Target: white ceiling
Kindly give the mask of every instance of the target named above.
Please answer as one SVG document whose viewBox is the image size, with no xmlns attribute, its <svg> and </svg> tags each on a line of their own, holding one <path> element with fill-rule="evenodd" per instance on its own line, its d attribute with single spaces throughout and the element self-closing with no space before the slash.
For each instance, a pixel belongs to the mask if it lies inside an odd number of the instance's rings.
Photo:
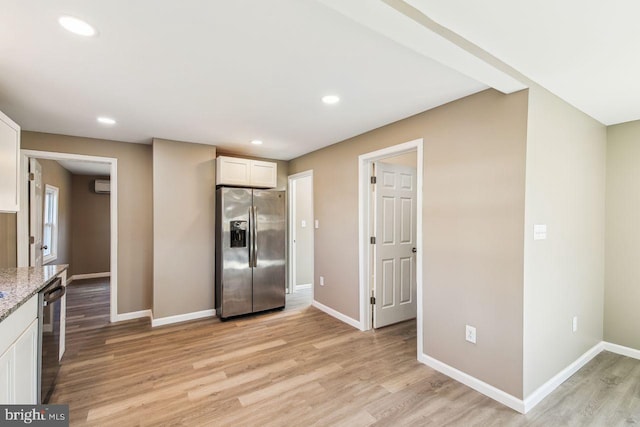
<svg viewBox="0 0 640 427">
<path fill-rule="evenodd" d="M 435 21 L 474 43 L 581 110 L 607 125 L 640 119 L 640 56 L 637 51 L 640 40 L 640 3 L 636 0 L 541 0 L 535 1 L 513 0 L 491 0 L 479 1 L 457 0 L 405 0 Z"/>
<path fill-rule="evenodd" d="M 80 175 L 105 176 L 110 176 L 110 169 L 111 165 L 108 163 L 93 162 L 89 161 L 71 160 L 59 160 L 56 162 L 73 174 Z"/>
<path fill-rule="evenodd" d="M 227 151 L 286 160 L 490 87 L 508 93 L 525 88 L 526 81 L 494 61 L 484 62 L 488 53 L 606 125 L 640 119 L 640 55 L 635 54 L 635 44 L 640 38 L 640 26 L 634 24 L 640 10 L 640 3 L 629 0 L 600 1 L 568 0 L 559 1 L 488 0 L 480 3 L 457 0 L 184 0 L 109 0 L 0 0 L 0 108 L 27 130 L 145 143 L 155 137 L 215 145 Z M 67 33 L 56 21 L 62 14 L 77 16 L 93 24 L 99 31 L 98 37 L 86 39 Z M 339 94 L 343 101 L 329 107 L 319 101 L 324 94 Z M 113 128 L 95 123 L 98 115 L 114 117 L 118 122 Z M 249 144 L 252 139 L 264 140 L 262 147 Z"/>
<path fill-rule="evenodd" d="M 145 143 L 154 137 L 216 145 L 230 151 L 286 160 L 487 88 L 485 80 L 471 78 L 354 21 L 315 0 L 181 0 L 106 0 L 2 0 L 0 19 L 0 108 L 27 130 Z M 96 27 L 100 35 L 86 40 L 63 30 L 56 21 L 63 13 L 84 19 Z M 341 103 L 333 106 L 322 105 L 319 98 L 328 93 L 341 95 Z M 106 127 L 95 122 L 98 114 L 116 118 L 117 126 Z M 257 148 L 248 142 L 260 138 L 265 144 Z"/>
</svg>

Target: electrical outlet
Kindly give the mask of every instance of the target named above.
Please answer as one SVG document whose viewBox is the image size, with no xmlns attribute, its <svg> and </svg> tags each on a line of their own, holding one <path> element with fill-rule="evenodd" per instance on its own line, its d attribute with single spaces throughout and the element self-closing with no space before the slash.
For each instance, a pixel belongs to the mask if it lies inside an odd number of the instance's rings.
<svg viewBox="0 0 640 427">
<path fill-rule="evenodd" d="M 472 326 L 468 325 L 466 325 L 466 334 L 465 332 L 466 341 L 476 344 L 476 328 Z"/>
<path fill-rule="evenodd" d="M 325 285 L 324 276 L 320 276 L 320 286 L 324 286 Z"/>
<path fill-rule="evenodd" d="M 574 316 L 572 322 L 572 329 L 574 333 L 577 332 L 578 328 L 578 317 L 576 316 Z"/>
</svg>

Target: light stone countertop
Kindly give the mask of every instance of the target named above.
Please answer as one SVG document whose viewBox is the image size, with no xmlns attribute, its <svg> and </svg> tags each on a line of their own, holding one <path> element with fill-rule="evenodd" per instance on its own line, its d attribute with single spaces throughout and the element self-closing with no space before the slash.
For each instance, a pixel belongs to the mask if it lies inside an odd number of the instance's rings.
<svg viewBox="0 0 640 427">
<path fill-rule="evenodd" d="M 69 265 L 48 265 L 41 267 L 0 268 L 0 321 L 3 320 L 48 284 L 58 275 L 67 269 Z"/>
</svg>

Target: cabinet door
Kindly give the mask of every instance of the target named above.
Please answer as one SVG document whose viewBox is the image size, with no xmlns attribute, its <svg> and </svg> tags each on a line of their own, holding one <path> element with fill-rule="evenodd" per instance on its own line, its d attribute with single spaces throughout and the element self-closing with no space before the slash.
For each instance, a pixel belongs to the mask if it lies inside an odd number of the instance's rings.
<svg viewBox="0 0 640 427">
<path fill-rule="evenodd" d="M 14 347 L 10 346 L 0 357 L 0 404 L 12 404 L 15 402 L 14 389 L 14 361 L 15 363 Z"/>
<path fill-rule="evenodd" d="M 19 193 L 18 182 L 19 159 L 20 145 L 20 128 L 4 114 L 0 112 L 0 163 L 3 167 L 0 167 L 0 212 L 17 212 L 19 209 L 19 201 L 18 197 Z"/>
<path fill-rule="evenodd" d="M 37 404 L 37 380 L 38 358 L 38 322 L 36 318 L 19 339 L 15 342 L 15 402 L 18 404 Z"/>
<path fill-rule="evenodd" d="M 251 160 L 250 162 L 251 172 L 251 187 L 275 188 L 277 185 L 277 163 L 271 162 Z"/>
<path fill-rule="evenodd" d="M 250 161 L 246 159 L 227 157 L 222 156 L 217 158 L 216 183 L 218 185 L 231 185 L 246 186 L 250 185 Z"/>
</svg>

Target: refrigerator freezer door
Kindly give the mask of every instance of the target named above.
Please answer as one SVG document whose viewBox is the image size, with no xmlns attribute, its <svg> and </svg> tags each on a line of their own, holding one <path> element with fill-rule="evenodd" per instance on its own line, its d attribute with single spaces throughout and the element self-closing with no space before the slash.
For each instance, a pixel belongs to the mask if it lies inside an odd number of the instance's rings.
<svg viewBox="0 0 640 427">
<path fill-rule="evenodd" d="M 253 227 L 251 216 L 252 206 L 252 193 L 251 189 L 221 188 L 216 191 L 217 212 L 216 221 L 216 231 L 218 235 L 216 253 L 216 311 L 219 317 L 224 318 L 252 312 L 252 270 L 250 265 L 251 237 L 249 230 Z"/>
<path fill-rule="evenodd" d="M 255 241 L 255 254 L 253 274 L 253 312 L 283 307 L 285 303 L 285 199 L 284 192 L 274 191 L 253 190 L 254 215 L 255 219 L 254 223 Z"/>
</svg>

